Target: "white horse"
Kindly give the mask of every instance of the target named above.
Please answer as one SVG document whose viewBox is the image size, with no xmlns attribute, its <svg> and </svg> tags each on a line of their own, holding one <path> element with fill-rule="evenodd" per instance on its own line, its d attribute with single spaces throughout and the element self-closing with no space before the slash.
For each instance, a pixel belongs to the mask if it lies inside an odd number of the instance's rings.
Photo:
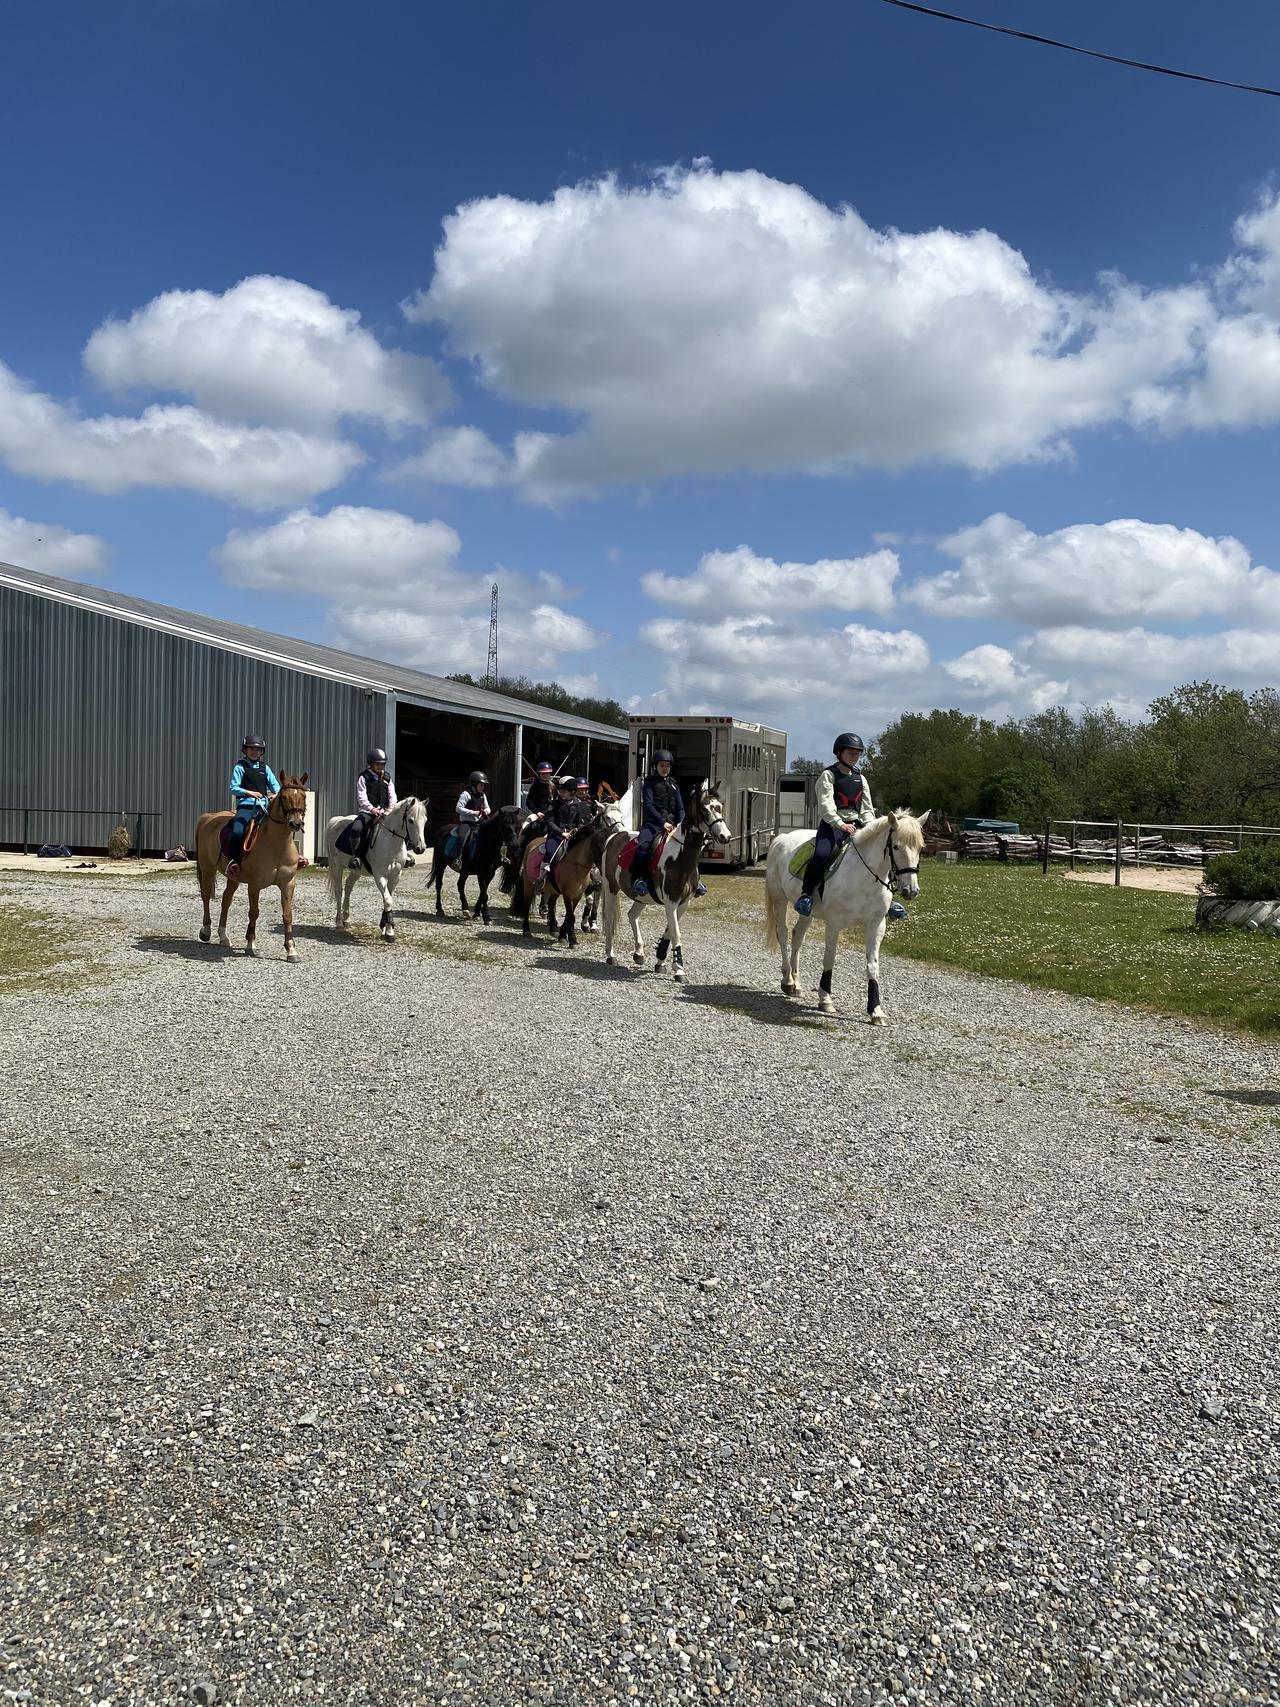
<svg viewBox="0 0 1280 1707">
<path fill-rule="evenodd" d="M 864 930 L 867 978 L 867 1011 L 871 1024 L 884 1024 L 879 985 L 879 951 L 895 888 L 908 900 L 919 893 L 918 864 L 928 812 L 918 818 L 906 809 L 877 818 L 854 833 L 838 867 L 824 882 L 822 895 L 814 897 L 813 919 L 821 918 L 825 925 L 825 948 L 818 1006 L 822 1013 L 833 1013 L 832 976 L 841 931 L 856 924 Z M 788 907 L 802 892 L 802 879 L 791 874 L 790 865 L 797 851 L 814 833 L 806 829 L 779 835 L 770 845 L 766 866 L 765 939 L 781 949 L 782 990 L 787 997 L 798 995 L 797 975 L 800 949 L 811 918 L 796 915 L 788 943 Z"/>
<path fill-rule="evenodd" d="M 675 982 L 685 981 L 680 922 L 698 881 L 698 862 L 702 847 L 708 839 L 724 844 L 733 838 L 717 790 L 704 783 L 696 792 L 681 823 L 672 830 L 649 880 L 649 895 L 638 898 L 631 897 L 631 877 L 619 866 L 619 858 L 632 836 L 630 831 L 617 832 L 607 843 L 600 862 L 605 884 L 604 944 L 606 964 L 613 964 L 613 941 L 620 895 L 632 899 L 628 918 L 633 934 L 633 964 L 641 966 L 645 956 L 638 917 L 648 903 L 664 905 L 667 926 L 655 949 L 656 971 L 663 971 L 669 947 L 672 952 L 672 969 Z"/>
<path fill-rule="evenodd" d="M 425 854 L 426 802 L 410 796 L 399 801 L 377 824 L 367 854 L 368 864 L 383 905 L 379 928 L 385 941 L 395 941 L 392 900 L 408 852 L 418 855 Z M 357 870 L 349 867 L 349 856 L 335 849 L 338 838 L 354 822 L 355 814 L 331 817 L 328 821 L 326 838 L 329 874 L 335 907 L 335 928 L 348 928 L 350 898 L 354 886 L 366 872 L 362 864 Z"/>
</svg>

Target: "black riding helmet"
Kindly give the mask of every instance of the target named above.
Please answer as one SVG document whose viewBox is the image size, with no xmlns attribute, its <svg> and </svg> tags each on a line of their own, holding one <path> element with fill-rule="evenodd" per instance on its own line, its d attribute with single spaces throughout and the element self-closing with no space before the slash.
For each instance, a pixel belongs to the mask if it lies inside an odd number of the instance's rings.
<svg viewBox="0 0 1280 1707">
<path fill-rule="evenodd" d="M 473 788 L 483 788 L 488 786 L 488 779 L 484 772 L 480 770 L 475 770 L 470 775 L 468 779 L 469 786 Z"/>
<path fill-rule="evenodd" d="M 860 753 L 865 752 L 865 744 L 858 734 L 850 732 L 844 732 L 837 736 L 833 744 L 833 753 L 838 758 L 841 752 L 847 748 L 854 748 Z"/>
<path fill-rule="evenodd" d="M 242 751 L 246 751 L 251 747 L 256 747 L 261 749 L 265 758 L 266 745 L 265 741 L 258 735 L 246 734 L 242 742 Z"/>
<path fill-rule="evenodd" d="M 377 762 L 386 763 L 387 756 L 384 750 L 380 748 L 374 748 L 369 750 L 366 760 L 366 764 L 370 766 Z"/>
<path fill-rule="evenodd" d="M 674 754 L 668 749 L 664 748 L 660 748 L 653 753 L 651 762 L 655 766 L 662 762 L 674 764 Z"/>
</svg>

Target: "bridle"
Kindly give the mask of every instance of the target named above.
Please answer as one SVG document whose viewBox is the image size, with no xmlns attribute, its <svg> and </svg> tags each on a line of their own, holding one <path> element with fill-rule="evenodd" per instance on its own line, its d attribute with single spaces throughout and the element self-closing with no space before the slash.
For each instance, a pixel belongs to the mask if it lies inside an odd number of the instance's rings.
<svg viewBox="0 0 1280 1707">
<path fill-rule="evenodd" d="M 886 838 L 885 855 L 889 861 L 890 875 L 888 880 L 882 878 L 866 859 L 856 841 L 851 837 L 854 851 L 865 868 L 878 884 L 892 894 L 898 889 L 901 878 L 910 875 L 918 875 L 919 865 L 898 865 L 894 852 L 893 839 L 896 822 L 891 820 Z"/>
<path fill-rule="evenodd" d="M 286 815 L 279 817 L 273 817 L 272 809 L 286 791 L 282 789 L 269 801 L 265 817 L 269 820 L 293 832 L 302 828 L 305 822 L 305 794 L 303 805 L 296 824 Z"/>
</svg>

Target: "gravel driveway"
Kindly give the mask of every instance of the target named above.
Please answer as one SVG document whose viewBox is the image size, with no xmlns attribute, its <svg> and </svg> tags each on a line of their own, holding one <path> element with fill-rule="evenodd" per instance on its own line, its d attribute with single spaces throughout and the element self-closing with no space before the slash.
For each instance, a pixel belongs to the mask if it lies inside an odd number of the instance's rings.
<svg viewBox="0 0 1280 1707">
<path fill-rule="evenodd" d="M 0 1426 L 0 1699 L 65 1704 L 552 1702 L 1275 1702 L 1280 1696 L 1276 1185 L 1280 1114 L 1274 1045 L 889 958 L 884 1031 L 861 1024 L 857 954 L 836 975 L 849 1017 L 828 1022 L 783 1003 L 774 962 L 732 904 L 687 925 L 688 987 L 602 965 L 599 946 L 526 948 L 503 916 L 491 929 L 429 919 L 419 871 L 405 880 L 399 944 L 379 944 L 368 886 L 357 892 L 358 937 L 334 937 L 322 878 L 300 883 L 301 965 L 286 966 L 274 930 L 256 962 L 200 947 L 194 879 L 0 879 L 0 904 L 38 906 L 74 922 L 95 965 L 84 988 L 0 995 L 0 1300 L 5 1418 Z"/>
</svg>

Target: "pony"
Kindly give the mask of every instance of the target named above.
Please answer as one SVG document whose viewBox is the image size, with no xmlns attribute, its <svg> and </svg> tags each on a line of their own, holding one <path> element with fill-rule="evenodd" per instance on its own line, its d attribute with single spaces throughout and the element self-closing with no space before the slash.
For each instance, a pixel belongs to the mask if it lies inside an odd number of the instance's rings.
<svg viewBox="0 0 1280 1707">
<path fill-rule="evenodd" d="M 587 893 L 605 846 L 618 831 L 616 814 L 602 811 L 592 822 L 573 831 L 564 842 L 559 855 L 544 875 L 544 891 L 548 904 L 547 914 L 549 934 L 556 935 L 556 903 L 563 898 L 566 914 L 557 938 L 576 948 L 575 914 L 579 903 Z M 538 837 L 529 843 L 523 855 L 520 879 L 511 910 L 523 919 L 523 934 L 530 937 L 533 898 L 538 886 L 537 870 L 545 844 L 545 837 Z"/>
<path fill-rule="evenodd" d="M 286 961 L 295 962 L 299 959 L 293 937 L 293 896 L 299 856 L 295 835 L 305 825 L 307 772 L 298 776 L 282 775 L 280 791 L 269 800 L 265 817 L 258 822 L 258 835 L 240 861 L 240 874 L 225 883 L 218 926 L 218 944 L 225 949 L 232 947 L 227 934 L 228 913 L 232 899 L 241 884 L 248 889 L 249 907 L 245 954 L 254 957 L 261 890 L 274 886 L 280 890 Z M 212 936 L 210 910 L 219 870 L 225 875 L 227 862 L 221 850 L 220 833 L 235 815 L 227 810 L 203 814 L 196 825 L 196 839 L 199 887 L 203 905 L 203 921 L 198 938 L 207 944 Z"/>
<path fill-rule="evenodd" d="M 652 902 L 664 905 L 667 926 L 655 949 L 655 971 L 662 971 L 670 947 L 674 981 L 683 982 L 685 977 L 680 922 L 697 883 L 700 852 L 707 839 L 727 844 L 733 835 L 726 821 L 717 785 L 703 784 L 695 791 L 681 823 L 668 836 L 649 881 L 650 895 L 638 899 L 631 896 L 631 878 L 620 862 L 622 854 L 633 837 L 626 830 L 611 837 L 601 857 L 605 894 L 604 944 L 606 964 L 614 964 L 613 941 L 620 896 L 625 895 L 632 901 L 628 917 L 633 933 L 633 964 L 641 966 L 645 957 L 638 920 L 643 908 Z"/>
<path fill-rule="evenodd" d="M 853 833 L 838 866 L 825 878 L 811 917 L 824 919 L 825 947 L 818 1006 L 824 1015 L 836 1012 L 831 992 L 833 971 L 841 931 L 856 924 L 864 931 L 867 981 L 867 1012 L 871 1025 L 883 1025 L 885 1018 L 879 987 L 879 952 L 895 888 L 908 900 L 919 894 L 918 864 L 928 812 L 918 818 L 905 808 L 877 818 Z M 770 845 L 766 865 L 764 933 L 767 944 L 780 948 L 783 993 L 790 998 L 798 995 L 797 974 L 800 950 L 811 918 L 797 915 L 789 934 L 787 908 L 800 894 L 803 880 L 790 872 L 791 862 L 812 831 L 805 829 L 778 835 Z"/>
<path fill-rule="evenodd" d="M 432 876 L 435 884 L 436 916 L 445 917 L 441 894 L 445 871 L 451 866 L 458 871 L 458 891 L 463 919 L 472 916 L 466 900 L 466 883 L 473 875 L 477 880 L 479 892 L 474 911 L 486 925 L 491 923 L 488 901 L 488 889 L 499 863 L 513 849 L 525 818 L 523 808 L 505 805 L 477 823 L 461 859 L 445 860 L 444 851 L 449 835 L 458 827 L 456 823 L 445 824 L 436 834 L 433 844 Z"/>
<path fill-rule="evenodd" d="M 379 928 L 384 941 L 395 942 L 392 900 L 408 853 L 421 854 L 426 852 L 424 834 L 428 818 L 427 803 L 417 797 L 409 796 L 399 801 L 376 823 L 367 854 L 368 869 L 383 902 Z M 354 821 L 355 814 L 330 817 L 327 825 L 326 840 L 329 874 L 335 908 L 335 929 L 349 928 L 349 906 L 353 888 L 365 873 L 363 865 L 357 869 L 350 869 L 347 856 L 337 850 L 336 844 L 340 836 Z"/>
</svg>

